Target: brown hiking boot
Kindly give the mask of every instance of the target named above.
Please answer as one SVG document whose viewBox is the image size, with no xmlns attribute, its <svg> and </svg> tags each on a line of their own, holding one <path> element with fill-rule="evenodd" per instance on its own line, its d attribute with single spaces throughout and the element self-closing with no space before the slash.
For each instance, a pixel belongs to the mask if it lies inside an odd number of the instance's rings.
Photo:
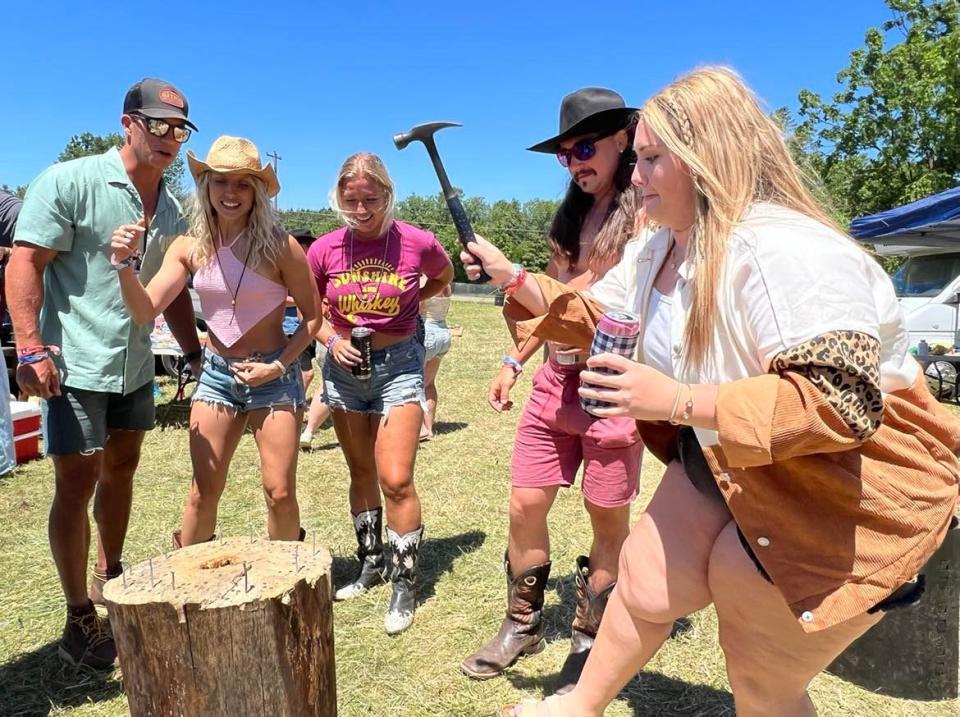
<svg viewBox="0 0 960 717">
<path fill-rule="evenodd" d="M 88 591 L 90 600 L 95 605 L 105 606 L 105 602 L 103 596 L 103 585 L 109 580 L 121 576 L 123 569 L 122 563 L 119 562 L 109 567 L 103 572 L 94 567 L 92 573 Z"/>
<path fill-rule="evenodd" d="M 589 557 L 579 556 L 576 561 L 575 581 L 576 585 L 576 606 L 575 617 L 572 625 L 571 646 L 558 678 L 555 694 L 565 694 L 573 689 L 578 681 L 593 645 L 604 612 L 610 595 L 616 583 L 612 582 L 600 591 L 596 591 L 588 584 L 589 570 Z"/>
<path fill-rule="evenodd" d="M 60 658 L 71 665 L 99 670 L 111 669 L 115 666 L 117 657 L 116 647 L 108 625 L 105 620 L 99 618 L 92 603 L 82 608 L 68 608 L 67 620 L 58 649 Z"/>
<path fill-rule="evenodd" d="M 545 589 L 551 566 L 550 561 L 530 568 L 514 578 L 511 572 L 509 562 L 505 554 L 504 567 L 507 578 L 508 602 L 506 615 L 497 634 L 476 652 L 463 661 L 460 666 L 462 672 L 475 679 L 489 679 L 500 674 L 514 663 L 520 656 L 541 652 L 545 645 L 543 637 L 544 628 L 541 617 Z"/>
</svg>

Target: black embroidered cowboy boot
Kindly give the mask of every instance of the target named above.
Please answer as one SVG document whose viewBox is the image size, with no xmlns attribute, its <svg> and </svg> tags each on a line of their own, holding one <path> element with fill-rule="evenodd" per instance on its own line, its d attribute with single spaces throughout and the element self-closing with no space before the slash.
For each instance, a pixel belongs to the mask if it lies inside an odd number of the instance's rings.
<svg viewBox="0 0 960 717">
<path fill-rule="evenodd" d="M 334 600 L 346 600 L 360 596 L 368 590 L 385 582 L 384 569 L 384 548 L 382 540 L 382 507 L 377 507 L 352 516 L 358 545 L 357 556 L 361 563 L 359 574 L 353 581 L 337 590 L 334 596 Z"/>
<path fill-rule="evenodd" d="M 422 526 L 417 529 L 401 536 L 387 527 L 388 546 L 387 571 L 393 590 L 387 612 L 384 619 L 385 632 L 390 636 L 404 631 L 412 624 L 416 605 L 416 569 L 423 530 Z"/>
<path fill-rule="evenodd" d="M 555 694 L 564 694 L 571 691 L 576 685 L 593 645 L 607 602 L 616 582 L 612 582 L 600 591 L 596 591 L 588 584 L 589 568 L 589 559 L 585 556 L 579 556 L 576 561 L 575 581 L 576 585 L 576 614 L 572 625 L 571 648 L 561 669 Z"/>
<path fill-rule="evenodd" d="M 542 611 L 547 580 L 551 569 L 551 561 L 534 566 L 514 578 L 506 554 L 504 558 L 504 570 L 506 575 L 508 596 L 506 615 L 497 634 L 477 651 L 461 663 L 461 672 L 475 679 L 487 679 L 497 676 L 517 661 L 521 656 L 538 653 L 544 649 Z"/>
</svg>

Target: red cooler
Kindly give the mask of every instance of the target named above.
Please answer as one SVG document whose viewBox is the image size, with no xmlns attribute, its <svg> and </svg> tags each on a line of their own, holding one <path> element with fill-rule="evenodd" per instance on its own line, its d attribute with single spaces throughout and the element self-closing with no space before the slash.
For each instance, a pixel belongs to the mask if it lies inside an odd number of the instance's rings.
<svg viewBox="0 0 960 717">
<path fill-rule="evenodd" d="M 11 401 L 11 413 L 13 428 L 16 462 L 20 464 L 40 457 L 39 441 L 41 436 L 41 411 L 40 406 L 29 402 Z"/>
</svg>

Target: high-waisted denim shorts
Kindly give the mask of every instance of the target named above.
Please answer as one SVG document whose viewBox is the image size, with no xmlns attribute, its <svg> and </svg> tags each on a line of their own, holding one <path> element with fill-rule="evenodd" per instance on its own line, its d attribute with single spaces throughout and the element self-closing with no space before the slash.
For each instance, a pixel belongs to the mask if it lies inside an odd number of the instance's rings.
<svg viewBox="0 0 960 717">
<path fill-rule="evenodd" d="M 306 403 L 300 365 L 297 361 L 292 362 L 281 377 L 256 387 L 249 387 L 238 380 L 230 370 L 233 364 L 249 361 L 269 363 L 279 358 L 283 349 L 265 354 L 256 354 L 244 359 L 224 358 L 208 350 L 204 351 L 202 370 L 192 400 L 222 405 L 244 413 L 265 408 L 288 406 L 298 409 Z"/>
<path fill-rule="evenodd" d="M 383 349 L 372 352 L 372 376 L 368 379 L 359 379 L 353 376 L 351 370 L 340 366 L 328 355 L 323 368 L 324 388 L 323 395 L 324 401 L 331 409 L 383 414 L 385 419 L 391 407 L 411 403 L 425 404 L 423 373 L 424 345 L 414 336 Z"/>
</svg>

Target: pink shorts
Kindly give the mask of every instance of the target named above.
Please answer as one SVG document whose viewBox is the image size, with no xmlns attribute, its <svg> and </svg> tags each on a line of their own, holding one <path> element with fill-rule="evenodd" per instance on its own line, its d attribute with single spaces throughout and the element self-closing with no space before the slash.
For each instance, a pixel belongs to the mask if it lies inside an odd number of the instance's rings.
<svg viewBox="0 0 960 717">
<path fill-rule="evenodd" d="M 578 393 L 580 368 L 561 367 L 551 360 L 544 364 L 534 375 L 532 393 L 519 422 L 512 458 L 512 486 L 520 487 L 572 486 L 581 463 L 585 466 L 582 490 L 585 499 L 597 506 L 610 508 L 628 505 L 637 495 L 643 446 L 633 419 L 624 417 L 600 419 L 591 416 L 581 409 Z"/>
</svg>

